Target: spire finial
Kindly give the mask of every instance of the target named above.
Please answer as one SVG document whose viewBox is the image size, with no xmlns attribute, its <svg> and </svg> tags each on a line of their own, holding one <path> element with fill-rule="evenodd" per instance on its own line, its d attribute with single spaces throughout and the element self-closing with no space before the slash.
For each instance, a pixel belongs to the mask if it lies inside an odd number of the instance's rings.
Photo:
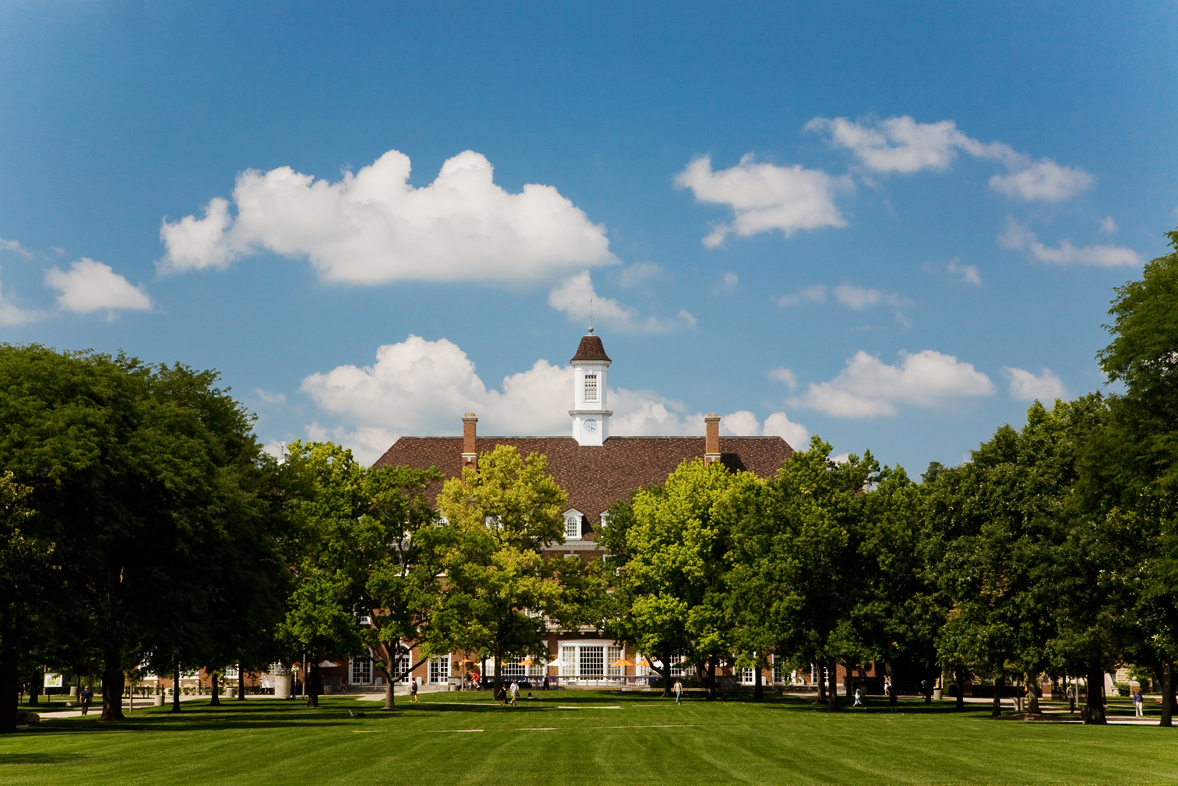
<svg viewBox="0 0 1178 786">
<path fill-rule="evenodd" d="M 593 296 L 591 293 L 590 298 L 589 323 L 588 331 L 589 335 L 593 335 L 594 331 L 593 326 Z"/>
</svg>

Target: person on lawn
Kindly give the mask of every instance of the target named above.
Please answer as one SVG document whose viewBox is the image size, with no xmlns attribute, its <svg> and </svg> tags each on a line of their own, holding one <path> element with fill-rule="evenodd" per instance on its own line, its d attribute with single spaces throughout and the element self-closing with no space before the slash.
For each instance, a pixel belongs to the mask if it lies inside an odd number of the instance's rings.
<svg viewBox="0 0 1178 786">
<path fill-rule="evenodd" d="M 418 686 L 417 678 L 411 678 L 410 691 L 411 698 L 411 702 L 417 703 Z"/>
<path fill-rule="evenodd" d="M 94 694 L 89 685 L 86 685 L 79 695 L 81 702 L 82 714 L 86 716 L 90 707 Z"/>
<path fill-rule="evenodd" d="M 861 688 L 857 685 L 854 692 L 854 700 L 853 707 L 863 707 L 862 696 Z"/>
<path fill-rule="evenodd" d="M 681 681 L 677 680 L 673 687 L 673 691 L 675 695 L 675 704 L 677 705 L 681 704 L 681 698 L 683 687 Z"/>
<path fill-rule="evenodd" d="M 517 680 L 512 680 L 510 684 L 510 706 L 516 706 L 517 701 L 519 694 L 519 684 Z"/>
<path fill-rule="evenodd" d="M 1132 696 L 1135 709 L 1135 717 L 1143 717 L 1143 696 L 1139 686 Z"/>
</svg>

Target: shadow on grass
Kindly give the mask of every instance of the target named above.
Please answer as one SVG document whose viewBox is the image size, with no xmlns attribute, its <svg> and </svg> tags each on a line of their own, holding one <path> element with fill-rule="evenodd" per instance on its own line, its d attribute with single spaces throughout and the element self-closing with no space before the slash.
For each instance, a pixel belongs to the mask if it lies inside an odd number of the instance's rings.
<svg viewBox="0 0 1178 786">
<path fill-rule="evenodd" d="M 39 753 L 0 753 L 0 766 L 17 765 L 56 764 L 78 763 L 91 757 L 85 754 L 61 754 Z"/>
</svg>

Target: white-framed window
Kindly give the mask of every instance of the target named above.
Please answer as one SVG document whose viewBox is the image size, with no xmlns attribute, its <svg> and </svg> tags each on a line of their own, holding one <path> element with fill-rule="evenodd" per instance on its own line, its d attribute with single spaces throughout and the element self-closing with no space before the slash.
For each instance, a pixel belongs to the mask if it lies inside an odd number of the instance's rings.
<svg viewBox="0 0 1178 786">
<path fill-rule="evenodd" d="M 360 685 L 368 685 L 372 683 L 373 669 L 373 662 L 371 657 L 351 658 L 350 681 L 351 684 Z"/>
<path fill-rule="evenodd" d="M 565 528 L 565 539 L 579 540 L 582 536 L 582 524 L 583 514 L 575 509 L 571 509 L 564 514 Z"/>
<path fill-rule="evenodd" d="M 596 374 L 586 374 L 584 380 L 585 402 L 596 402 L 598 399 L 598 380 Z"/>
<path fill-rule="evenodd" d="M 525 678 L 531 676 L 537 677 L 542 676 L 546 672 L 546 667 L 543 663 L 533 659 L 533 665 L 524 665 L 519 657 L 512 657 L 501 662 L 501 672 L 503 677 L 512 679 Z"/>
<path fill-rule="evenodd" d="M 777 661 L 775 656 L 773 657 L 772 672 L 772 681 L 774 684 L 778 684 L 782 682 L 782 671 L 781 664 Z"/>
<path fill-rule="evenodd" d="M 401 645 L 394 661 L 394 678 L 398 675 L 404 673 L 404 675 L 396 684 L 408 684 L 412 679 L 409 669 L 412 665 L 411 651 L 403 645 Z"/>
<path fill-rule="evenodd" d="M 431 658 L 429 664 L 429 682 L 435 684 L 447 682 L 450 675 L 450 655 Z"/>
<path fill-rule="evenodd" d="M 239 675 L 237 666 L 233 665 L 225 668 L 223 677 L 228 680 L 237 680 Z"/>
<path fill-rule="evenodd" d="M 604 646 L 583 646 L 579 648 L 578 669 L 578 675 L 588 677 L 600 677 L 605 675 Z"/>
<path fill-rule="evenodd" d="M 606 648 L 606 673 L 610 676 L 623 676 L 625 667 L 612 665 L 622 659 L 622 649 L 617 646 L 610 646 Z"/>
<path fill-rule="evenodd" d="M 755 682 L 755 669 L 746 668 L 742 668 L 739 675 L 741 684 L 748 685 L 753 685 Z"/>
<path fill-rule="evenodd" d="M 649 676 L 652 672 L 652 668 L 649 659 L 638 652 L 635 656 L 635 670 L 636 676 L 643 677 Z"/>
<path fill-rule="evenodd" d="M 368 615 L 359 615 L 359 624 L 362 626 L 372 626 L 371 617 Z"/>
<path fill-rule="evenodd" d="M 560 666 L 561 676 L 568 677 L 573 677 L 577 676 L 577 671 L 576 667 L 577 659 L 577 646 L 563 646 L 560 648 L 561 654 L 561 661 Z"/>
</svg>

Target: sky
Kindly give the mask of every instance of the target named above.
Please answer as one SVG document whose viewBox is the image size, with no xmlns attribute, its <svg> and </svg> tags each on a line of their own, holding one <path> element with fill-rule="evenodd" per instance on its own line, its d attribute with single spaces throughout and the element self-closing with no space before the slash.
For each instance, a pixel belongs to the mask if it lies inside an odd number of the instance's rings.
<svg viewBox="0 0 1178 786">
<path fill-rule="evenodd" d="M 1028 405 L 1108 389 L 1096 361 L 1114 288 L 1140 276 L 1142 264 L 1168 251 L 1163 233 L 1178 226 L 1178 9 L 1174 3 L 460 3 L 12 2 L 0 4 L 0 340 L 210 368 L 256 418 L 257 437 L 273 451 L 296 439 L 337 440 L 371 463 L 400 435 L 459 435 L 462 412 L 478 412 L 480 435 L 571 435 L 572 355 L 591 320 L 611 359 L 612 435 L 703 435 L 703 413 L 721 413 L 723 434 L 780 435 L 800 450 L 817 434 L 839 455 L 866 451 L 918 478 L 932 460 L 954 466 L 1003 424 L 1022 425 Z"/>
</svg>

